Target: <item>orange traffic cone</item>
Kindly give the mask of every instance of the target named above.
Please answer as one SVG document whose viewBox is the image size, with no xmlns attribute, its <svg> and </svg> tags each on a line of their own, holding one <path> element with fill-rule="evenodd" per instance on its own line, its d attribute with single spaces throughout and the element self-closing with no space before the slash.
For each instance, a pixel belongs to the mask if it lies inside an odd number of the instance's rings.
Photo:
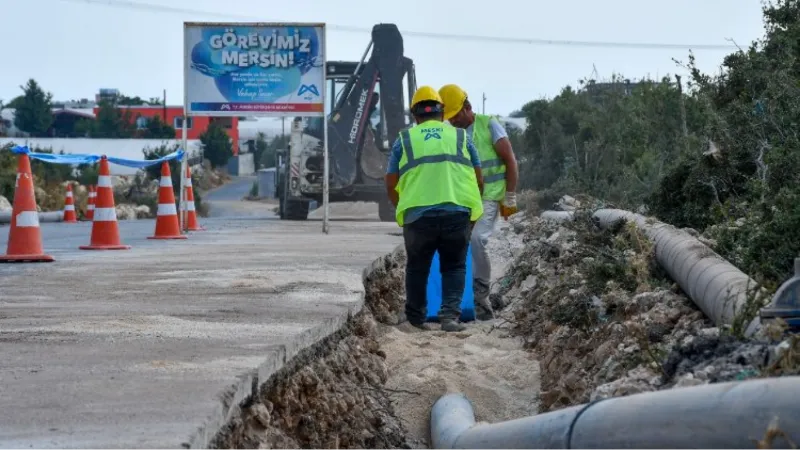
<svg viewBox="0 0 800 450">
<path fill-rule="evenodd" d="M 51 262 L 55 260 L 52 256 L 44 254 L 36 202 L 34 187 L 29 158 L 27 154 L 20 154 L 18 161 L 18 169 L 10 227 L 6 255 L 0 255 L 0 262 Z"/>
<path fill-rule="evenodd" d="M 87 206 L 87 211 L 85 217 L 87 221 L 92 221 L 94 216 L 95 202 L 96 194 L 94 185 L 90 185 L 89 188 Z"/>
<path fill-rule="evenodd" d="M 172 184 L 171 173 L 168 162 L 164 161 L 161 167 L 161 174 L 159 192 L 159 202 L 157 212 L 156 224 L 154 236 L 148 237 L 148 239 L 187 239 L 187 236 L 181 233 Z"/>
<path fill-rule="evenodd" d="M 187 163 L 185 185 L 186 189 L 185 200 L 182 206 L 182 211 L 186 211 L 186 221 L 187 223 L 185 229 L 189 231 L 201 231 L 205 230 L 198 222 L 195 207 L 195 201 L 193 193 L 191 170 Z"/>
<path fill-rule="evenodd" d="M 130 246 L 121 244 L 113 194 L 109 165 L 106 157 L 102 156 L 100 161 L 98 181 L 96 193 L 96 207 L 94 211 L 90 245 L 86 246 L 78 247 L 83 250 L 123 250 L 130 249 Z"/>
<path fill-rule="evenodd" d="M 68 223 L 77 223 L 77 218 L 74 203 L 74 198 L 71 184 L 67 184 L 65 202 L 63 213 L 63 222 Z"/>
</svg>

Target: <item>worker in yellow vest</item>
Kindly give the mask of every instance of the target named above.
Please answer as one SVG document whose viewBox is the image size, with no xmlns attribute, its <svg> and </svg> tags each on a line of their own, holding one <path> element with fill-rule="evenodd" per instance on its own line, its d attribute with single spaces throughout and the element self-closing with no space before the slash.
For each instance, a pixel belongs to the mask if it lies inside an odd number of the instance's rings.
<svg viewBox="0 0 800 450">
<path fill-rule="evenodd" d="M 466 274 L 466 259 L 472 228 L 483 213 L 481 197 L 482 179 L 479 158 L 465 131 L 443 122 L 443 104 L 435 88 L 423 86 L 416 91 L 412 98 L 411 111 L 416 123 L 413 127 L 402 131 L 393 145 L 385 178 L 389 199 L 396 207 L 396 222 L 402 227 L 407 257 L 405 272 L 406 301 L 405 310 L 407 321 L 417 329 L 426 330 L 428 277 L 434 253 L 438 251 L 442 282 L 442 304 L 438 316 L 443 331 L 461 331 L 466 328 L 459 321 Z"/>
<path fill-rule="evenodd" d="M 465 91 L 455 84 L 447 84 L 438 91 L 444 103 L 444 119 L 457 128 L 465 129 L 477 150 L 480 159 L 484 185 L 483 194 L 483 215 L 473 230 L 471 239 L 473 270 L 473 287 L 477 320 L 489 320 L 495 317 L 489 298 L 491 275 L 491 267 L 487 247 L 488 242 L 494 230 L 498 215 L 506 219 L 517 211 L 516 197 L 515 193 L 518 179 L 518 171 L 517 162 L 508 136 L 503 126 L 493 117 L 473 112 Z"/>
</svg>

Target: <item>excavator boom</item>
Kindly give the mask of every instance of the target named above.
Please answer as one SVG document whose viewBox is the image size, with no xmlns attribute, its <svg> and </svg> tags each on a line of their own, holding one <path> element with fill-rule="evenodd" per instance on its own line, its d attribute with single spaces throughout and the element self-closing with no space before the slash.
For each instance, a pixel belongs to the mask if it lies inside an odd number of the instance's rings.
<svg viewBox="0 0 800 450">
<path fill-rule="evenodd" d="M 370 110 L 376 100 L 374 87 L 379 86 L 381 107 L 380 116 L 381 129 L 377 130 L 381 138 L 379 145 L 388 140 L 390 144 L 398 134 L 407 124 L 407 116 L 404 98 L 403 79 L 408 75 L 409 84 L 415 83 L 412 60 L 403 56 L 403 39 L 395 24 L 378 24 L 373 27 L 370 58 L 362 62 L 343 88 L 331 114 L 328 124 L 328 144 L 331 172 L 331 188 L 346 188 L 358 181 L 359 158 L 364 144 L 366 127 L 370 126 Z"/>
<path fill-rule="evenodd" d="M 404 57 L 403 40 L 396 24 L 378 24 L 373 27 L 371 40 L 360 61 L 328 61 L 326 72 L 327 111 L 329 111 L 327 129 L 330 176 L 330 201 L 378 201 L 381 220 L 393 220 L 394 212 L 386 194 L 383 178 L 392 144 L 401 131 L 412 122 L 407 106 L 416 88 L 416 83 L 413 60 Z M 293 121 L 289 147 L 281 156 L 276 188 L 281 198 L 281 218 L 305 219 L 308 213 L 308 204 L 312 201 L 321 202 L 323 171 L 322 143 L 323 145 L 323 118 L 297 118 Z"/>
</svg>

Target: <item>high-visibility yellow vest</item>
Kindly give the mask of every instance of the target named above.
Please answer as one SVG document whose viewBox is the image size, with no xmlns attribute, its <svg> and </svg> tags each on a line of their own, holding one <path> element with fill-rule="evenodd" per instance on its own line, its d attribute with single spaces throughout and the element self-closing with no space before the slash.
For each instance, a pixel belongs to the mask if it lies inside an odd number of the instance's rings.
<svg viewBox="0 0 800 450">
<path fill-rule="evenodd" d="M 399 164 L 399 181 L 396 187 L 399 197 L 396 213 L 397 225 L 404 226 L 404 212 L 410 208 L 450 203 L 469 208 L 471 221 L 477 221 L 483 213 L 483 209 L 480 192 L 472 163 L 467 148 L 466 131 L 436 120 L 430 120 L 400 132 L 402 154 Z"/>
<path fill-rule="evenodd" d="M 506 167 L 504 161 L 500 159 L 495 150 L 489 126 L 491 117 L 483 114 L 475 114 L 475 118 L 473 126 L 472 140 L 481 161 L 481 169 L 483 177 L 484 185 L 483 199 L 487 200 L 500 201 L 504 199 L 506 188 Z"/>
</svg>

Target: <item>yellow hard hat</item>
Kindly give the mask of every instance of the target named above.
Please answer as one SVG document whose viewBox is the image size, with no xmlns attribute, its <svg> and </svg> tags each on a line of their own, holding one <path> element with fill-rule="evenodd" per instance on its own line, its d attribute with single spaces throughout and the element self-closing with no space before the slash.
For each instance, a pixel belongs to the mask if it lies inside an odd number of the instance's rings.
<svg viewBox="0 0 800 450">
<path fill-rule="evenodd" d="M 420 102 L 427 101 L 434 101 L 440 104 L 443 103 L 442 99 L 437 91 L 433 87 L 427 86 L 422 86 L 414 93 L 410 107 L 413 110 L 416 105 Z"/>
<path fill-rule="evenodd" d="M 467 93 L 457 85 L 453 84 L 449 84 L 444 86 L 439 90 L 439 94 L 444 104 L 444 119 L 449 120 L 461 111 L 462 108 L 467 97 Z"/>
</svg>

